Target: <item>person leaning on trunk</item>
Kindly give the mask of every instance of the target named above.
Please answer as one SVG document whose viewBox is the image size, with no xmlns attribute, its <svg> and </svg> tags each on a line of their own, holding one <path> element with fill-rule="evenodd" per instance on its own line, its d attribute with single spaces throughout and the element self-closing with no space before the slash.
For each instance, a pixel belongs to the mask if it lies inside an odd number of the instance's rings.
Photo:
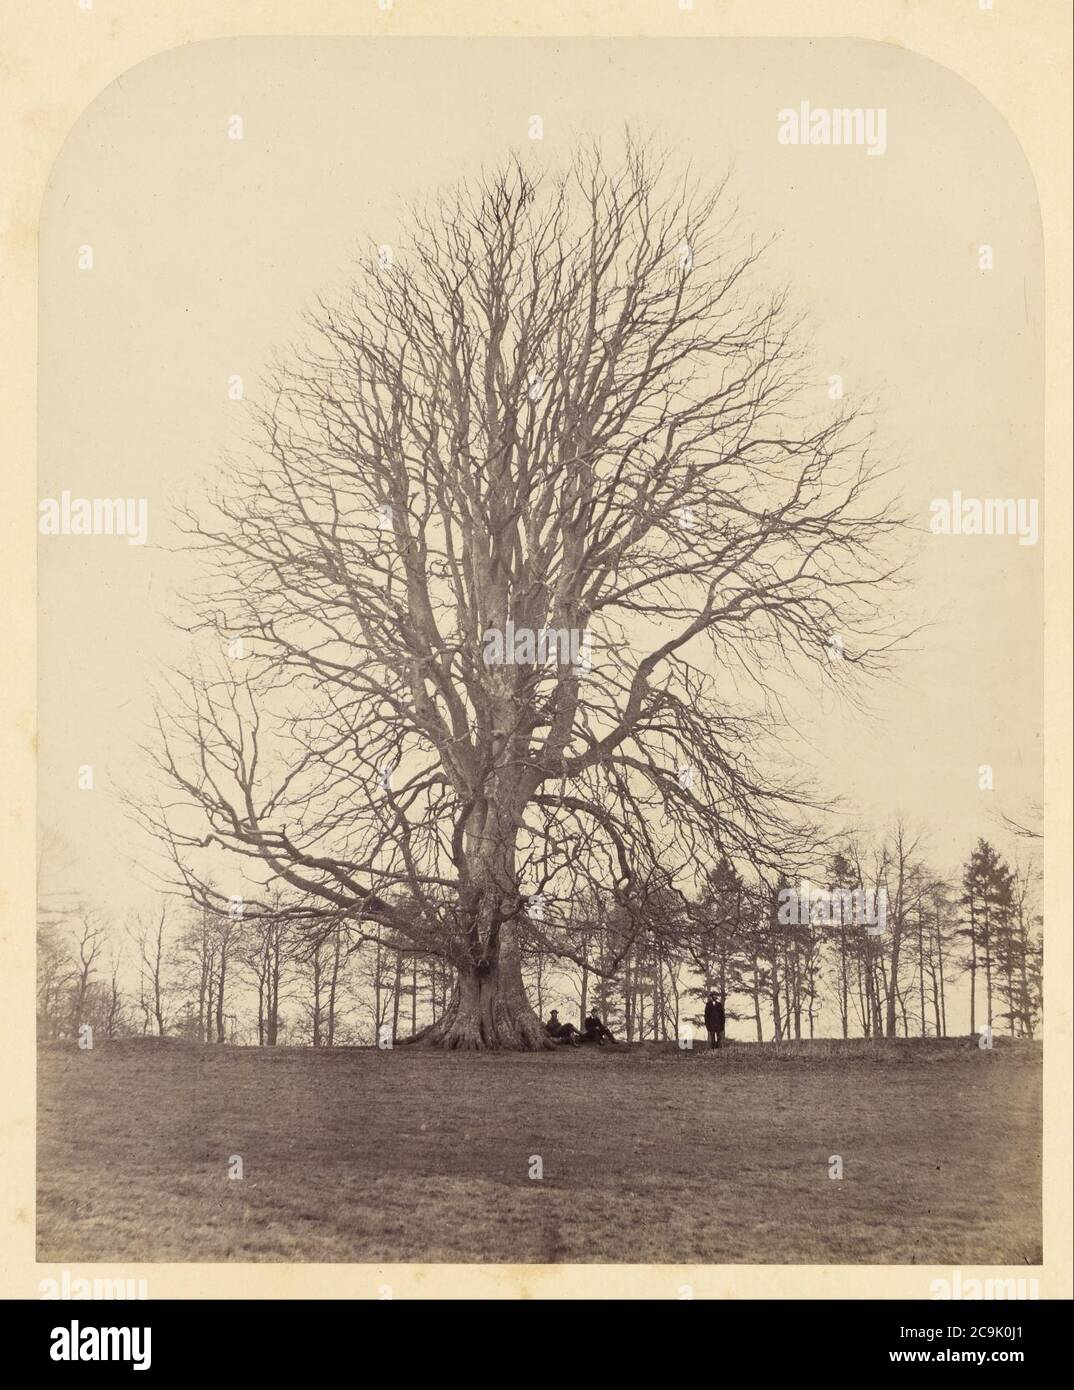
<svg viewBox="0 0 1074 1390">
<path fill-rule="evenodd" d="M 613 1043 L 617 1041 L 608 1027 L 604 1024 L 595 1009 L 585 1018 L 580 1040 L 584 1043 L 590 1043 L 603 1044 L 606 1040 Z"/>
<path fill-rule="evenodd" d="M 545 1026 L 548 1033 L 558 1042 L 564 1045 L 577 1046 L 579 1037 L 578 1032 L 571 1023 L 563 1023 L 559 1020 L 558 1011 L 553 1008 L 549 1019 Z"/>
<path fill-rule="evenodd" d="M 720 1048 L 723 1040 L 725 1028 L 725 1009 L 723 999 L 714 993 L 710 994 L 705 1006 L 704 1015 L 705 1024 L 708 1034 L 710 1050 Z"/>
</svg>

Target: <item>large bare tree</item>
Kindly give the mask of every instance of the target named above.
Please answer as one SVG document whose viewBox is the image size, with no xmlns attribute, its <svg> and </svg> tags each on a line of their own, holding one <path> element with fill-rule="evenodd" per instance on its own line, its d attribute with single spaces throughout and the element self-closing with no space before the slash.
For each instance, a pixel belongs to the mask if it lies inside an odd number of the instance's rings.
<svg viewBox="0 0 1074 1390">
<path fill-rule="evenodd" d="M 646 920 L 645 903 L 721 859 L 776 872 L 812 849 L 803 820 L 810 802 L 779 743 L 792 677 L 813 663 L 844 688 L 881 663 L 891 635 L 877 592 L 894 573 L 883 544 L 898 523 L 859 424 L 811 381 L 782 295 L 760 285 L 763 246 L 740 235 L 724 184 L 708 189 L 632 139 L 616 159 L 585 147 L 560 174 L 534 174 L 519 158 L 409 211 L 400 246 L 375 252 L 340 297 L 318 303 L 305 341 L 282 359 L 258 407 L 249 449 L 229 461 L 211 504 L 188 511 L 190 533 L 211 557 L 196 620 L 238 659 L 173 680 L 154 754 L 172 790 L 146 813 L 190 892 L 221 909 L 202 858 L 227 851 L 252 860 L 265 881 L 289 885 L 296 916 L 338 918 L 359 936 L 388 928 L 394 945 L 450 961 L 458 978 L 451 1004 L 423 1040 L 452 1047 L 546 1047 L 550 1042 L 522 987 L 520 946 L 571 956 L 570 901 L 599 890 L 623 921 Z"/>
</svg>

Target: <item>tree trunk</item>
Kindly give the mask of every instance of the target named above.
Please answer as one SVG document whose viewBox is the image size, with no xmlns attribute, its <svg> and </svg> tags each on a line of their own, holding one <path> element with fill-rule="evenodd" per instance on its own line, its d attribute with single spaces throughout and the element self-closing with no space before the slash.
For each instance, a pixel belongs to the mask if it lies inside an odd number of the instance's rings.
<svg viewBox="0 0 1074 1390">
<path fill-rule="evenodd" d="M 402 974 L 402 957 L 400 952 L 396 951 L 392 993 L 392 1038 L 394 1042 L 399 1040 L 400 999 Z"/>
<path fill-rule="evenodd" d="M 333 944 L 332 969 L 330 978 L 328 1008 L 327 1031 L 327 1047 L 334 1047 L 335 1040 L 337 996 L 341 957 L 341 928 L 337 926 L 334 933 Z"/>
<path fill-rule="evenodd" d="M 222 945 L 221 950 L 216 1001 L 216 1012 L 215 1017 L 217 1042 L 221 1044 L 225 1042 L 225 1024 L 224 1013 L 227 960 L 225 949 Z"/>
<path fill-rule="evenodd" d="M 1032 1017 L 1027 966 L 1027 945 L 1026 938 L 1027 934 L 1024 928 L 1020 923 L 1020 943 L 1019 962 L 1020 986 L 1019 990 L 1021 1015 L 1022 1035 L 1031 1038 L 1033 1037 Z"/>
<path fill-rule="evenodd" d="M 279 1000 L 279 988 L 281 965 L 280 958 L 281 948 L 279 923 L 274 923 L 272 927 L 270 964 L 268 980 L 268 995 L 266 1025 L 267 1044 L 276 1047 L 278 1038 Z"/>
<path fill-rule="evenodd" d="M 484 808 L 473 812 L 464 839 L 464 871 L 460 876 L 460 905 L 463 909 L 465 953 L 456 954 L 457 974 L 452 998 L 440 1019 L 412 1035 L 407 1041 L 442 1047 L 468 1050 L 505 1049 L 525 1051 L 553 1049 L 556 1045 L 531 1006 L 522 977 L 521 956 L 514 918 L 520 907 L 515 847 L 520 831 L 524 801 L 519 800 L 517 788 L 505 789 L 493 779 Z M 509 702 L 494 714 L 494 729 L 509 728 L 516 714 Z"/>
<path fill-rule="evenodd" d="M 505 1049 L 529 1051 L 551 1049 L 555 1046 L 529 1002 L 522 979 L 520 958 L 513 926 L 505 922 L 500 929 L 498 949 L 475 966 L 459 973 L 453 993 L 444 1013 L 439 1020 L 403 1042 L 461 1050 L 486 1050 Z"/>
<path fill-rule="evenodd" d="M 976 922 L 973 904 L 971 900 L 970 909 L 970 943 L 971 947 L 970 964 L 970 1035 L 976 1034 L 976 986 L 977 964 L 977 945 Z"/>
<path fill-rule="evenodd" d="M 885 1036 L 890 1038 L 897 1036 L 897 1007 L 901 1001 L 898 988 L 899 981 L 902 924 L 897 910 L 892 932 L 890 977 L 885 981 Z"/>
<path fill-rule="evenodd" d="M 200 947 L 200 969 L 198 1003 L 197 1042 L 202 1043 L 209 1041 L 209 1009 L 208 1000 L 211 989 L 210 974 L 211 970 L 207 923 L 207 913 L 203 909 L 202 916 L 202 935 Z"/>
<path fill-rule="evenodd" d="M 783 1038 L 783 1031 L 780 1004 L 780 995 L 779 956 L 778 947 L 774 947 L 771 956 L 771 969 L 770 992 L 774 1034 L 774 1041 L 781 1042 Z"/>
<path fill-rule="evenodd" d="M 984 963 L 986 979 L 986 995 L 987 1025 L 990 1033 L 993 1025 L 993 982 L 992 959 L 992 931 L 987 902 L 986 901 L 983 942 L 984 950 Z"/>
</svg>

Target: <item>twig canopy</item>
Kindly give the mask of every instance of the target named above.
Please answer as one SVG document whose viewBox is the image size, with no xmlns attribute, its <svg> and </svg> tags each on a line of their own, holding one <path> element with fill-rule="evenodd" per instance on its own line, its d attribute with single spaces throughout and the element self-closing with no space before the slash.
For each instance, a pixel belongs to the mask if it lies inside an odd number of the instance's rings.
<svg viewBox="0 0 1074 1390">
<path fill-rule="evenodd" d="M 757 289 L 760 243 L 740 244 L 724 184 L 707 191 L 632 138 L 618 163 L 587 147 L 560 176 L 534 174 L 519 158 L 408 213 L 406 244 L 372 254 L 343 295 L 313 311 L 310 336 L 274 375 L 248 457 L 231 463 L 212 508 L 188 514 L 190 531 L 212 560 L 199 618 L 223 647 L 241 637 L 248 660 L 175 680 L 154 756 L 179 799 L 147 812 L 189 889 L 218 904 L 194 852 L 207 843 L 254 859 L 293 890 L 302 913 L 391 926 L 399 943 L 441 955 L 478 982 L 503 971 L 519 929 L 555 950 L 557 917 L 576 894 L 598 888 L 626 910 L 723 855 L 773 871 L 805 846 L 809 798 L 769 751 L 785 722 L 780 683 L 804 663 L 823 663 L 834 682 L 877 666 L 889 641 L 876 590 L 895 575 L 881 552 L 899 519 L 881 498 L 861 425 L 807 382 L 782 294 Z M 517 1041 L 519 1024 L 495 1016 L 510 988 L 501 981 L 474 1046 Z M 548 910 L 527 915 L 524 903 L 539 893 Z"/>
</svg>

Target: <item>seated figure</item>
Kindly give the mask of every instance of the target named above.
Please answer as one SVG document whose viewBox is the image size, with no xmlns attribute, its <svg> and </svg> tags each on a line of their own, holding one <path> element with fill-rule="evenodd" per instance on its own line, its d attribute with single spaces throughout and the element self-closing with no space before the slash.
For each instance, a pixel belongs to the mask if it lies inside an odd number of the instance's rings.
<svg viewBox="0 0 1074 1390">
<path fill-rule="evenodd" d="M 571 1023 L 563 1023 L 559 1020 L 558 1011 L 553 1009 L 545 1026 L 549 1034 L 558 1042 L 565 1045 L 578 1046 L 579 1033 Z"/>
<path fill-rule="evenodd" d="M 616 1039 L 594 1010 L 585 1019 L 583 1031 L 579 1036 L 582 1042 L 595 1043 L 599 1045 L 607 1041 L 615 1043 Z"/>
</svg>

